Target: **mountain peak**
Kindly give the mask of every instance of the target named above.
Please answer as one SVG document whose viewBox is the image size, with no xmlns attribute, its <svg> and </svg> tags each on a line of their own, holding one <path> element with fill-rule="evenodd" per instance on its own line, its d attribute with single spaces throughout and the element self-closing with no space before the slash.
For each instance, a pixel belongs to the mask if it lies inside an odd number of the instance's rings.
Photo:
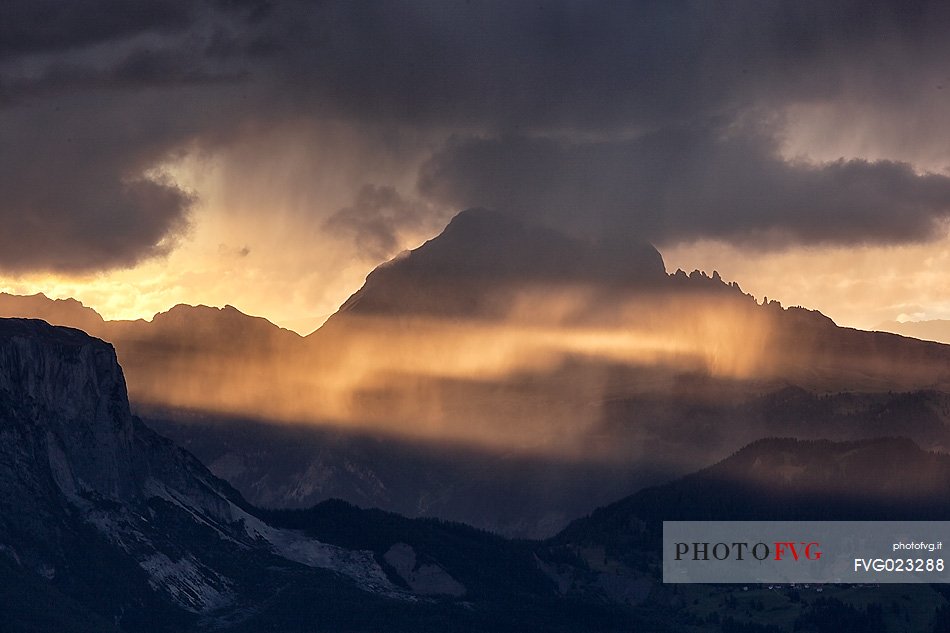
<svg viewBox="0 0 950 633">
<path fill-rule="evenodd" d="M 281 328 L 265 318 L 248 315 L 230 304 L 220 307 L 200 305 L 177 304 L 165 312 L 157 313 L 152 319 L 152 324 L 186 338 L 197 336 L 202 337 L 221 337 L 238 340 L 243 336 L 255 336 L 267 338 L 276 337 L 291 340 L 301 338 L 294 332 Z"/>
<path fill-rule="evenodd" d="M 454 216 L 444 230 L 443 234 L 458 230 L 470 230 L 476 227 L 492 226 L 497 227 L 507 225 L 511 227 L 523 227 L 524 223 L 514 217 L 496 210 L 480 207 L 473 207 L 461 211 Z"/>
<path fill-rule="evenodd" d="M 398 314 L 465 315 L 469 317 L 495 316 L 497 311 L 504 309 L 505 295 L 525 289 L 582 284 L 603 287 L 638 286 L 662 283 L 666 279 L 665 267 L 659 252 L 647 242 L 599 243 L 572 237 L 549 228 L 527 224 L 509 214 L 477 208 L 463 211 L 455 216 L 439 236 L 379 267 L 368 276 L 365 285 L 342 306 L 340 312 L 393 315 Z"/>
<path fill-rule="evenodd" d="M 55 325 L 64 325 L 78 328 L 96 335 L 101 335 L 104 321 L 100 314 L 73 298 L 61 299 L 51 299 L 41 293 L 25 296 L 0 293 L 0 317 L 25 317 L 41 319 Z"/>
<path fill-rule="evenodd" d="M 502 212 L 481 208 L 466 209 L 456 215 L 441 234 L 412 253 L 419 259 L 423 257 L 475 273 L 497 275 L 502 279 L 519 278 L 548 281 L 640 281 L 659 278 L 665 271 L 662 257 L 654 247 L 646 242 L 597 242 L 576 238 L 547 227 L 529 224 Z"/>
</svg>

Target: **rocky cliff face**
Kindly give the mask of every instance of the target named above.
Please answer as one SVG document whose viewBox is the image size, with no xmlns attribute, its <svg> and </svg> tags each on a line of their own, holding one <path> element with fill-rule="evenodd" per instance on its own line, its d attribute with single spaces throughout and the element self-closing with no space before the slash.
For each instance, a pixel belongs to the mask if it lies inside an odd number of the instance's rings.
<svg viewBox="0 0 950 633">
<path fill-rule="evenodd" d="M 2 412 L 2 432 L 7 440 L 0 449 L 6 457 L 13 450 L 29 446 L 38 451 L 32 464 L 17 463 L 37 473 L 46 470 L 59 490 L 73 500 L 88 497 L 117 500 L 133 497 L 136 492 L 132 474 L 134 427 L 125 392 L 125 383 L 111 346 L 93 339 L 76 330 L 49 327 L 39 321 L 9 320 L 0 325 L 0 389 L 6 406 Z"/>
<path fill-rule="evenodd" d="M 302 568 L 319 568 L 338 572 L 365 590 L 398 598 L 407 593 L 394 587 L 371 554 L 322 544 L 295 531 L 275 529 L 257 518 L 236 492 L 205 469 L 195 458 L 145 427 L 130 411 L 123 377 L 112 346 L 74 329 L 52 327 L 41 321 L 0 318 L 0 554 L 24 570 L 36 573 L 65 589 L 82 585 L 99 595 L 97 604 L 118 619 L 126 609 L 152 601 L 180 610 L 204 613 L 246 602 L 255 585 L 282 581 L 274 575 L 299 573 Z M 90 552 L 100 553 L 90 562 Z"/>
</svg>

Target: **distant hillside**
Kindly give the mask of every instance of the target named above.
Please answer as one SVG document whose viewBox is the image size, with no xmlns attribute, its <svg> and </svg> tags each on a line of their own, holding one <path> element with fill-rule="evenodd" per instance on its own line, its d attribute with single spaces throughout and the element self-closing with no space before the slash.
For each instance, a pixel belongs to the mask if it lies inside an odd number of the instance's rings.
<svg viewBox="0 0 950 633">
<path fill-rule="evenodd" d="M 648 488 L 599 510 L 571 525 L 558 538 L 563 539 L 593 531 L 612 532 L 607 526 L 636 520 L 655 523 L 665 520 L 950 520 L 950 455 L 923 450 L 907 438 L 879 438 L 850 442 L 769 438 L 754 442 L 712 466 L 666 484 Z"/>
<path fill-rule="evenodd" d="M 479 587 L 503 600 L 506 595 L 523 601 L 540 589 L 537 576 L 527 570 L 539 569 L 555 586 L 561 605 L 570 604 L 575 615 L 592 603 L 627 607 L 643 619 L 642 630 L 659 631 L 665 626 L 680 631 L 777 633 L 781 631 L 942 631 L 949 611 L 939 586 L 917 585 L 854 587 L 845 585 L 801 586 L 715 585 L 667 586 L 659 580 L 660 522 L 665 519 L 950 519 L 950 458 L 921 450 L 904 438 L 886 438 L 859 442 L 801 441 L 771 438 L 750 444 L 716 465 L 671 483 L 649 488 L 577 521 L 559 535 L 542 542 L 511 542 L 463 526 L 436 521 L 414 521 L 376 510 L 363 510 L 339 501 L 329 501 L 307 510 L 270 512 L 266 518 L 278 525 L 300 529 L 321 540 L 341 546 L 366 548 L 379 553 L 391 552 L 396 543 L 411 548 L 418 560 L 437 559 L 447 563 L 447 569 L 468 586 Z M 608 619 L 594 626 L 609 628 Z"/>
<path fill-rule="evenodd" d="M 745 447 L 715 465 L 666 484 L 648 488 L 575 521 L 561 533 L 546 542 L 540 558 L 565 593 L 592 591 L 593 587 L 616 600 L 649 593 L 649 604 L 674 606 L 680 625 L 710 626 L 719 631 L 750 631 L 777 633 L 784 631 L 945 631 L 950 611 L 941 585 L 848 586 L 844 585 L 673 585 L 660 584 L 663 520 L 950 520 L 950 456 L 925 451 L 904 438 L 883 438 L 856 442 L 802 441 L 790 439 L 764 439 Z"/>
<path fill-rule="evenodd" d="M 928 320 L 926 321 L 909 321 L 905 322 L 889 321 L 879 324 L 876 329 L 918 339 L 950 344 L 950 320 Z"/>
<path fill-rule="evenodd" d="M 248 381 L 276 394 L 276 388 L 261 379 L 262 375 L 280 378 L 279 359 L 287 359 L 289 367 L 296 366 L 291 359 L 300 353 L 301 337 L 262 318 L 246 315 L 230 305 L 223 308 L 203 306 L 178 305 L 156 315 L 151 319 L 105 321 L 98 313 L 74 300 L 51 300 L 43 295 L 21 296 L 0 293 L 0 317 L 39 318 L 52 324 L 77 328 L 113 344 L 128 379 L 130 396 L 135 404 L 153 403 L 177 406 L 199 406 L 203 401 L 207 406 L 235 396 Z"/>
<path fill-rule="evenodd" d="M 906 438 L 883 438 L 854 442 L 808 441 L 784 439 L 760 439 L 714 465 L 666 484 L 650 487 L 600 509 L 574 522 L 552 540 L 550 544 L 577 552 L 596 550 L 626 567 L 657 569 L 662 540 L 663 520 L 819 520 L 950 520 L 950 456 L 923 450 Z"/>
</svg>

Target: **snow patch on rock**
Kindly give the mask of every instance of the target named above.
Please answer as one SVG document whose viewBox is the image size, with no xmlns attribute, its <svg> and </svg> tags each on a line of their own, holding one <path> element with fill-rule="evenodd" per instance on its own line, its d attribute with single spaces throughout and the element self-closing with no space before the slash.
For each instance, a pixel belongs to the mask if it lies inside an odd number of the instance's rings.
<svg viewBox="0 0 950 633">
<path fill-rule="evenodd" d="M 139 563 L 149 576 L 149 585 L 156 590 L 165 591 L 176 603 L 193 612 L 207 611 L 230 604 L 232 598 L 230 590 L 231 584 L 229 580 L 205 566 L 189 555 L 173 561 L 163 553 L 157 552 Z"/>
<path fill-rule="evenodd" d="M 391 582 L 370 551 L 350 550 L 323 543 L 298 531 L 273 527 L 232 504 L 235 518 L 243 522 L 247 533 L 251 538 L 268 544 L 272 552 L 286 559 L 311 567 L 327 569 L 344 575 L 354 580 L 363 589 L 392 597 L 405 598 L 409 597 Z"/>
</svg>

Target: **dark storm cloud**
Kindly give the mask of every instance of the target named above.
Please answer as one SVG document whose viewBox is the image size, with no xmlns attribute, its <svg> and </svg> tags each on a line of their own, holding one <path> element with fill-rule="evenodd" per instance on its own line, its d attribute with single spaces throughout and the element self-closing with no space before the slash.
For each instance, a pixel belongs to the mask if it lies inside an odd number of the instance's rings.
<svg viewBox="0 0 950 633">
<path fill-rule="evenodd" d="M 707 237 L 724 238 L 769 247 L 791 242 L 879 243 L 925 240 L 933 236 L 935 219 L 950 216 L 950 177 L 918 174 L 905 162 L 845 160 L 824 164 L 790 163 L 777 156 L 772 138 L 743 132 L 716 134 L 714 129 L 698 128 L 665 130 L 627 141 L 574 143 L 518 137 L 454 140 L 425 166 L 419 185 L 423 192 L 447 205 L 463 207 L 479 203 L 510 210 L 539 222 L 600 238 L 638 238 L 661 242 Z"/>
<path fill-rule="evenodd" d="M 128 2 L 124 0 L 86 0 L 80 3 L 61 0 L 5 0 L 0 6 L 0 59 L 17 54 L 61 51 L 150 31 L 169 32 L 187 27 L 193 19 L 190 3 L 174 0 L 155 0 L 146 3 Z"/>
<path fill-rule="evenodd" d="M 202 52 L 216 33 L 209 24 L 208 14 L 215 6 L 208 3 L 163 0 L 153 3 L 133 3 L 102 0 L 80 3 L 39 1 L 4 3 L 0 9 L 0 221 L 6 228 L 0 235 L 0 270 L 19 272 L 35 270 L 83 272 L 129 266 L 172 250 L 188 227 L 195 196 L 153 169 L 188 143 L 230 126 L 212 107 L 218 98 L 228 98 L 226 86 L 241 82 L 240 65 L 227 60 L 207 58 Z M 244 19 L 249 9 L 240 6 L 221 13 L 220 25 Z"/>
<path fill-rule="evenodd" d="M 150 0 L 146 2 L 130 2 L 126 0 L 83 0 L 79 2 L 68 0 L 5 0 L 0 5 L 0 59 L 16 55 L 61 52 L 104 43 L 120 41 L 124 38 L 146 34 L 174 34 L 186 31 L 202 20 L 209 11 L 221 11 L 220 19 L 230 19 L 237 15 L 252 21 L 262 18 L 267 12 L 269 4 L 266 0 Z"/>
<path fill-rule="evenodd" d="M 196 64 L 193 58 L 185 52 L 169 49 L 159 50 L 137 49 L 116 60 L 112 66 L 100 67 L 66 62 L 53 64 L 44 69 L 38 76 L 11 78 L 0 84 L 0 105 L 10 105 L 44 97 L 54 97 L 73 90 L 126 90 L 138 88 L 156 88 L 180 85 L 238 81 L 244 77 L 240 71 L 229 71 Z"/>
<path fill-rule="evenodd" d="M 331 3 L 321 6 L 315 38 L 299 50 L 292 45 L 284 52 L 290 67 L 306 62 L 308 99 L 367 119 L 475 129 L 477 134 L 460 133 L 428 161 L 419 179 L 420 192 L 438 205 L 454 207 L 489 206 L 596 237 L 625 235 L 670 242 L 699 237 L 718 237 L 770 245 L 794 242 L 905 242 L 935 237 L 935 223 L 950 212 L 950 179 L 936 175 L 920 176 L 902 162 L 845 161 L 819 166 L 788 162 L 779 156 L 782 108 L 788 104 L 850 101 L 856 109 L 918 102 L 950 65 L 946 37 L 950 15 L 945 3 L 707 2 L 646 3 L 440 4 L 390 4 L 383 8 Z"/>
<path fill-rule="evenodd" d="M 93 132 L 93 138 L 77 136 L 75 140 L 65 135 L 80 132 L 56 123 L 55 111 L 46 115 L 47 129 L 24 125 L 17 130 L 16 122 L 33 122 L 33 117 L 11 117 L 16 120 L 0 127 L 0 142 L 6 147 L 18 147 L 17 153 L 0 151 L 0 220 L 5 228 L 0 233 L 0 269 L 17 272 L 31 270 L 86 271 L 132 265 L 141 260 L 168 252 L 186 227 L 193 196 L 160 177 L 146 178 L 141 175 L 156 147 L 139 146 L 134 150 L 125 148 L 123 136 L 115 130 Z"/>
<path fill-rule="evenodd" d="M 81 271 L 132 265 L 141 260 L 167 253 L 174 245 L 174 239 L 185 227 L 185 214 L 192 202 L 191 196 L 173 186 L 141 179 L 124 182 L 87 180 L 72 190 L 75 199 L 63 199 L 39 195 L 33 200 L 4 200 L 4 204 L 15 204 L 24 211 L 18 218 L 9 221 L 0 236 L 0 269 L 17 272 L 26 270 Z M 49 209 L 70 208 L 70 214 L 54 214 Z M 8 184 L 5 178 L 0 180 L 0 187 Z"/>
<path fill-rule="evenodd" d="M 419 191 L 440 205 L 494 206 L 588 233 L 633 233 L 667 241 L 709 235 L 737 239 L 781 233 L 785 239 L 845 242 L 922 240 L 948 208 L 945 178 L 916 175 L 906 164 L 849 162 L 814 167 L 787 163 L 778 157 L 782 109 L 790 104 L 853 103 L 870 110 L 883 103 L 893 112 L 911 112 L 927 90 L 947 79 L 950 6 L 942 2 L 541 2 L 352 2 L 161 0 L 156 2 L 13 0 L 0 4 L 0 222 L 20 228 L 21 240 L 2 249 L 0 268 L 88 269 L 127 265 L 167 248 L 184 226 L 193 197 L 148 171 L 179 152 L 224 146 L 252 127 L 306 119 L 339 121 L 383 139 L 390 127 L 454 139 L 427 161 Z M 383 182 L 325 224 L 329 230 L 350 232 L 371 255 L 391 250 L 396 234 L 419 219 L 399 201 L 378 200 L 392 190 Z"/>
<path fill-rule="evenodd" d="M 946 33 L 950 23 L 950 6 L 936 2 L 797 1 L 695 2 L 441 2 L 437 0 L 405 3 L 323 2 L 304 12 L 286 10 L 276 13 L 267 28 L 282 45 L 281 71 L 300 91 L 343 112 L 369 118 L 514 128 L 588 130 L 640 129 L 717 114 L 729 114 L 763 102 L 836 97 L 848 91 L 896 99 L 912 95 L 920 73 L 933 68 L 946 72 Z"/>
</svg>

